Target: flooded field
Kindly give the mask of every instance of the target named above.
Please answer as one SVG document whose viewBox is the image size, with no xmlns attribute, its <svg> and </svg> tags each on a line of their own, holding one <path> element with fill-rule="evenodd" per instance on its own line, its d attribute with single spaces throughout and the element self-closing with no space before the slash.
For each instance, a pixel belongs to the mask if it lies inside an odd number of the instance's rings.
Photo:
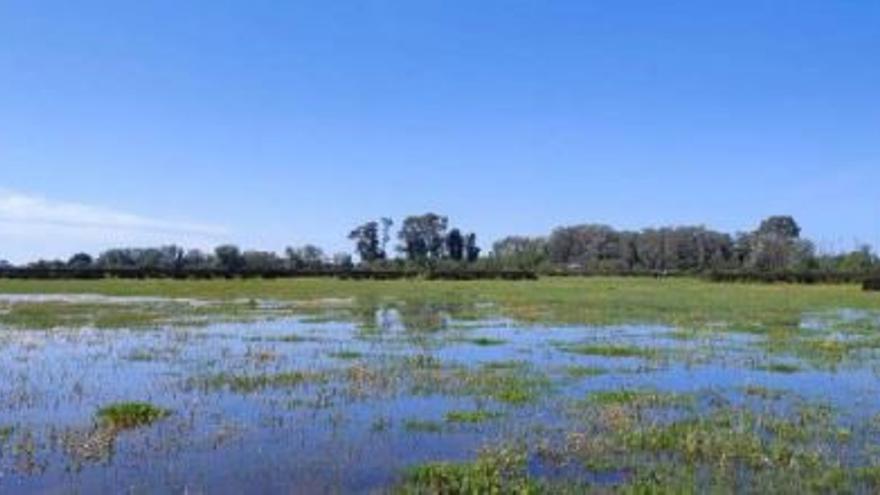
<svg viewBox="0 0 880 495">
<path fill-rule="evenodd" d="M 477 284 L 300 282 L 299 286 L 232 281 L 223 286 L 171 285 L 7 285 L 0 296 L 0 493 L 134 492 L 213 493 L 272 492 L 292 493 L 673 492 L 826 492 L 877 493 L 880 483 L 880 298 L 846 287 L 720 286 L 691 282 L 601 280 Z"/>
</svg>

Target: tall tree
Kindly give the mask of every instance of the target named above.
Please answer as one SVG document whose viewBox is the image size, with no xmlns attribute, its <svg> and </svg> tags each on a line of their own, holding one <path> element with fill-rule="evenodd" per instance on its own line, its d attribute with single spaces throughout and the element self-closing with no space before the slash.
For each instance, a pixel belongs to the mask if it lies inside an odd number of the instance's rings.
<svg viewBox="0 0 880 495">
<path fill-rule="evenodd" d="M 809 262 L 814 256 L 814 250 L 811 243 L 799 239 L 801 229 L 791 216 L 772 216 L 762 221 L 758 228 L 751 237 L 752 242 L 748 264 L 748 268 L 764 271 L 776 271 L 797 268 Z"/>
<path fill-rule="evenodd" d="M 93 264 L 93 260 L 92 256 L 86 253 L 81 252 L 73 255 L 67 262 L 67 267 L 76 270 L 81 270 L 90 268 Z"/>
<path fill-rule="evenodd" d="M 543 237 L 509 236 L 494 243 L 492 250 L 492 257 L 506 267 L 512 267 L 524 269 L 534 269 L 546 262 L 548 257 L 547 248 L 547 239 Z"/>
<path fill-rule="evenodd" d="M 285 249 L 288 260 L 288 268 L 296 270 L 308 269 L 311 270 L 317 270 L 322 268 L 325 262 L 325 255 L 322 249 L 316 246 L 308 244 L 300 247 L 289 247 Z"/>
<path fill-rule="evenodd" d="M 440 259 L 443 254 L 448 218 L 432 213 L 428 213 L 423 215 L 406 217 L 397 236 L 401 242 L 401 249 L 410 261 L 423 261 L 427 259 Z"/>
<path fill-rule="evenodd" d="M 469 233 L 465 239 L 465 248 L 466 260 L 470 263 L 477 261 L 481 252 L 481 248 L 477 246 L 476 235 L 475 233 Z"/>
<path fill-rule="evenodd" d="M 464 237 L 458 228 L 453 228 L 446 237 L 446 248 L 449 258 L 455 261 L 461 261 L 464 259 L 465 241 Z"/>
<path fill-rule="evenodd" d="M 390 234 L 390 230 L 394 223 L 392 219 L 387 217 L 383 217 L 380 221 L 382 226 L 381 249 L 384 258 L 389 258 L 388 249 L 388 243 L 391 238 Z"/>
<path fill-rule="evenodd" d="M 258 273 L 262 273 L 269 272 L 281 269 L 285 263 L 274 252 L 262 251 L 246 251 L 242 253 L 243 268 L 249 272 Z"/>
<path fill-rule="evenodd" d="M 356 250 L 361 259 L 361 261 L 368 264 L 384 258 L 385 254 L 379 236 L 379 222 L 371 221 L 352 229 L 347 238 L 356 242 Z"/>
<path fill-rule="evenodd" d="M 198 249 L 191 249 L 184 254 L 181 260 L 182 267 L 187 270 L 207 270 L 211 268 L 214 263 L 214 261 L 210 255 L 205 253 Z"/>
<path fill-rule="evenodd" d="M 234 245 L 222 245 L 215 248 L 215 257 L 219 267 L 229 273 L 235 273 L 241 270 L 244 265 L 244 260 L 238 247 Z"/>
<path fill-rule="evenodd" d="M 756 231 L 756 235 L 767 235 L 771 234 L 780 236 L 784 238 L 793 239 L 800 237 L 801 228 L 792 216 L 782 215 L 769 217 L 763 220 Z"/>
</svg>

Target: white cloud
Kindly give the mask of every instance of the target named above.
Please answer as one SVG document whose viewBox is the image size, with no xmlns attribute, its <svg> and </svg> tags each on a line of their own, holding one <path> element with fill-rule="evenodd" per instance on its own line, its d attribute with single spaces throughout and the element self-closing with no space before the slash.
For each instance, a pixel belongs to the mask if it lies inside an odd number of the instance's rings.
<svg viewBox="0 0 880 495">
<path fill-rule="evenodd" d="M 0 190 L 0 258 L 16 262 L 28 261 L 40 257 L 65 257 L 78 250 L 94 252 L 114 246 L 152 245 L 166 243 L 184 244 L 190 246 L 206 247 L 214 244 L 228 235 L 228 230 L 220 226 L 158 219 L 86 204 L 54 200 L 39 196 L 12 191 Z"/>
</svg>

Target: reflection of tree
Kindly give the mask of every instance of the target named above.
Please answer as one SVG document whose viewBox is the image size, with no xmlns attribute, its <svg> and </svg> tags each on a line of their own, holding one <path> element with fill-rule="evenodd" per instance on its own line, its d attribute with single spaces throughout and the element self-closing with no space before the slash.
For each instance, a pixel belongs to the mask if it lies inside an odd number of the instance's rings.
<svg viewBox="0 0 880 495">
<path fill-rule="evenodd" d="M 361 331 L 366 331 L 378 333 L 404 333 L 415 334 L 436 332 L 448 329 L 454 320 L 471 320 L 485 316 L 486 307 L 481 308 L 473 303 L 445 303 L 405 300 L 407 301 L 382 302 L 378 301 L 364 302 L 351 309 L 352 318 Z"/>
</svg>

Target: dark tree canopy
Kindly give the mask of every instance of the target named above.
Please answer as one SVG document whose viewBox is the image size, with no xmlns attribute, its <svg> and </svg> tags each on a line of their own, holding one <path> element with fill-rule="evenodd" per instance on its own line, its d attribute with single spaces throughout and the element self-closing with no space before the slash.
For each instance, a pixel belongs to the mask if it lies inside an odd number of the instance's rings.
<svg viewBox="0 0 880 495">
<path fill-rule="evenodd" d="M 444 243 L 449 218 L 432 213 L 428 213 L 417 216 L 411 216 L 404 219 L 401 229 L 398 234 L 398 238 L 401 242 L 400 249 L 410 261 L 422 261 L 428 259 L 440 259 L 444 251 Z"/>
<path fill-rule="evenodd" d="M 89 268 L 93 265 L 93 260 L 92 256 L 87 253 L 76 253 L 68 260 L 67 265 L 69 268 L 76 269 L 84 269 Z"/>
<path fill-rule="evenodd" d="M 366 263 L 372 263 L 378 260 L 385 258 L 384 245 L 384 237 L 380 241 L 379 222 L 371 221 L 357 227 L 349 233 L 348 238 L 356 242 L 356 250 L 362 261 Z"/>
<path fill-rule="evenodd" d="M 638 231 L 618 230 L 608 225 L 591 223 L 557 227 L 547 237 L 509 236 L 495 242 L 490 256 L 482 258 L 476 233 L 465 233 L 457 227 L 450 227 L 448 217 L 433 213 L 405 217 L 397 234 L 400 243 L 398 250 L 404 256 L 392 259 L 387 247 L 393 222 L 389 217 L 367 222 L 348 232 L 366 273 L 381 276 L 388 272 L 406 272 L 405 276 L 426 269 L 433 273 L 462 270 L 468 266 L 483 270 L 522 270 L 570 273 L 713 272 L 713 276 L 735 272 L 747 275 L 757 273 L 806 273 L 812 271 L 864 274 L 880 270 L 880 261 L 869 245 L 862 245 L 851 251 L 834 254 L 818 253 L 810 241 L 801 237 L 801 228 L 792 216 L 779 215 L 766 218 L 752 231 L 732 235 L 699 226 L 680 226 L 649 228 Z M 66 273 L 80 277 L 103 276 L 195 276 L 236 275 L 333 274 L 357 268 L 348 253 L 339 253 L 329 257 L 317 246 L 288 247 L 282 256 L 270 251 L 249 250 L 242 252 L 235 244 L 217 246 L 212 253 L 170 245 L 157 247 L 108 249 L 94 258 L 89 253 L 76 253 L 67 260 L 40 260 L 18 267 L 2 262 L 0 275 L 11 276 L 20 268 L 62 276 Z"/>
<path fill-rule="evenodd" d="M 774 234 L 785 238 L 794 239 L 800 236 L 801 229 L 792 216 L 772 216 L 762 221 L 756 232 L 759 235 Z"/>
<path fill-rule="evenodd" d="M 464 258 L 465 246 L 465 241 L 464 237 L 459 229 L 453 228 L 446 237 L 446 247 L 447 253 L 450 259 L 456 261 L 460 261 Z"/>
<path fill-rule="evenodd" d="M 228 272 L 233 273 L 240 271 L 244 266 L 245 262 L 238 247 L 233 245 L 222 245 L 215 248 L 215 255 L 218 265 L 218 267 Z"/>
<path fill-rule="evenodd" d="M 466 258 L 467 262 L 472 263 L 477 261 L 479 257 L 481 250 L 477 245 L 476 237 L 476 233 L 469 233 L 466 237 L 465 242 L 465 246 Z"/>
<path fill-rule="evenodd" d="M 324 266 L 326 256 L 322 249 L 313 245 L 308 244 L 300 247 L 287 247 L 286 252 L 289 268 L 297 270 L 309 269 L 310 270 L 318 270 Z"/>
<path fill-rule="evenodd" d="M 547 239 L 543 237 L 513 236 L 508 236 L 494 243 L 492 250 L 492 257 L 504 266 L 514 268 L 534 270 L 546 263 L 548 259 Z"/>
</svg>

